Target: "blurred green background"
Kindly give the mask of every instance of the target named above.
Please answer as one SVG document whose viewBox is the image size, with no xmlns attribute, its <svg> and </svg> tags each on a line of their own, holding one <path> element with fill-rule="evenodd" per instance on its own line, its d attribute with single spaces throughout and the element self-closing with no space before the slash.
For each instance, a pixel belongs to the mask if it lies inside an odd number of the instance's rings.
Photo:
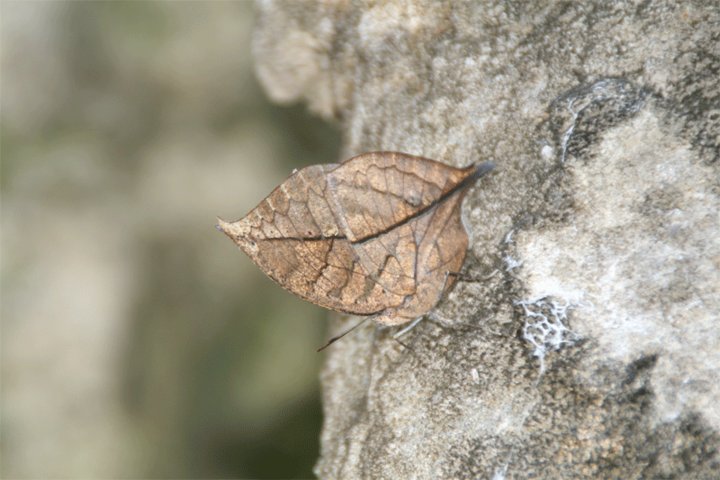
<svg viewBox="0 0 720 480">
<path fill-rule="evenodd" d="M 314 351 L 325 340 L 325 312 L 290 295 L 267 279 L 228 239 L 214 229 L 215 215 L 232 221 L 242 216 L 297 167 L 336 161 L 340 137 L 331 127 L 310 116 L 302 106 L 278 107 L 269 103 L 254 77 L 251 50 L 253 4 L 245 2 L 23 2 L 3 1 L 0 8 L 2 59 L 1 71 L 2 341 L 2 478 L 312 477 L 321 419 L 317 376 L 322 356 Z"/>
</svg>

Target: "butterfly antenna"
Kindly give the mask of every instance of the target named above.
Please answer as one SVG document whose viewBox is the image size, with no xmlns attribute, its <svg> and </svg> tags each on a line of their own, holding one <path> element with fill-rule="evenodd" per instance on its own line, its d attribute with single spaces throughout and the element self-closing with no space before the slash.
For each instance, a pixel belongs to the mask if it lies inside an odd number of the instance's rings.
<svg viewBox="0 0 720 480">
<path fill-rule="evenodd" d="M 356 329 L 372 317 L 369 316 L 364 318 L 359 322 L 355 325 L 339 335 L 333 337 L 323 346 L 316 350 L 320 352 L 346 335 Z"/>
</svg>

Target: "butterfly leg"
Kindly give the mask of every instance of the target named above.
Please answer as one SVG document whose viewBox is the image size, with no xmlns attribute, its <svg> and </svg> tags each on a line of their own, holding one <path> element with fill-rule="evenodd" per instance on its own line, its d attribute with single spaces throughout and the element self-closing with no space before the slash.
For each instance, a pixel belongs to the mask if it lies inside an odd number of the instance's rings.
<svg viewBox="0 0 720 480">
<path fill-rule="evenodd" d="M 411 330 L 425 318 L 424 316 L 420 316 L 411 322 L 410 324 L 394 334 L 392 338 L 397 339 L 405 334 Z"/>
</svg>

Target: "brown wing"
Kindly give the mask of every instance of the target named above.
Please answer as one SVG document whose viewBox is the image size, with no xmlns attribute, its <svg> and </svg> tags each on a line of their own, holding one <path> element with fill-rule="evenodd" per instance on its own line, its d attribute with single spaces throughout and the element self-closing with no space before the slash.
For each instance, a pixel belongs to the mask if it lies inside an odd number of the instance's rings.
<svg viewBox="0 0 720 480">
<path fill-rule="evenodd" d="M 462 223 L 460 209 L 465 189 L 452 194 L 426 212 L 408 222 L 405 226 L 413 230 L 416 249 L 411 253 L 416 266 L 414 282 L 415 288 L 414 294 L 406 298 L 402 305 L 390 308 L 375 320 L 380 323 L 391 325 L 403 324 L 428 312 L 438 303 L 444 292 L 454 283 L 454 277 L 447 275 L 451 272 L 460 272 L 468 246 L 468 236 Z"/>
<path fill-rule="evenodd" d="M 351 242 L 356 242 L 388 230 L 425 210 L 476 173 L 476 166 L 460 169 L 429 159 L 396 152 L 376 152 L 356 156 L 327 171 L 327 182 L 331 206 L 343 232 Z"/>
<path fill-rule="evenodd" d="M 283 287 L 302 298 L 329 309 L 362 315 L 371 315 L 402 302 L 404 296 L 391 293 L 378 284 L 362 267 L 348 241 L 340 231 L 326 199 L 326 188 L 325 171 L 335 165 L 322 166 L 311 166 L 296 172 L 278 187 L 244 218 L 234 223 L 219 222 L 220 228 L 268 275 Z"/>
<path fill-rule="evenodd" d="M 361 265 L 368 274 L 391 293 L 405 297 L 404 303 L 409 303 L 427 274 L 422 272 L 427 255 L 421 248 L 423 239 L 438 211 L 459 214 L 459 193 L 477 170 L 475 166 L 459 169 L 428 159 L 400 153 L 382 152 L 357 156 L 328 171 L 327 178 L 329 204 L 342 231 L 351 242 Z M 447 201 L 451 203 L 450 207 L 438 208 Z M 464 239 L 467 246 L 467 236 L 461 228 Z M 433 230 L 430 237 L 441 234 Z M 447 221 L 445 213 L 439 221 Z"/>
<path fill-rule="evenodd" d="M 294 173 L 244 218 L 234 223 L 220 222 L 220 226 L 263 271 L 285 288 L 301 297 L 326 308 L 361 315 L 381 314 L 378 321 L 388 324 L 400 324 L 425 313 L 433 307 L 450 284 L 447 273 L 458 271 L 463 263 L 468 240 L 460 218 L 460 206 L 465 190 L 475 178 L 492 168 L 490 164 L 459 169 L 428 159 L 392 152 L 381 152 L 361 155 L 339 165 L 311 166 Z"/>
</svg>

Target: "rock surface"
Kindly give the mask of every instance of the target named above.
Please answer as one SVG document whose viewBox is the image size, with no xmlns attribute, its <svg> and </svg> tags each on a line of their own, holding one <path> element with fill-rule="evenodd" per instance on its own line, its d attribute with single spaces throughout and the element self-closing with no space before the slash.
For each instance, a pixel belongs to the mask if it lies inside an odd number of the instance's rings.
<svg viewBox="0 0 720 480">
<path fill-rule="evenodd" d="M 271 98 L 281 102 L 305 101 L 316 114 L 339 121 L 344 133 L 344 157 L 375 150 L 396 150 L 437 159 L 458 166 L 492 158 L 499 170 L 467 195 L 464 217 L 473 241 L 465 265 L 468 275 L 485 280 L 460 283 L 441 305 L 402 339 L 408 350 L 390 338 L 394 331 L 369 326 L 330 349 L 323 374 L 325 420 L 316 472 L 322 478 L 712 478 L 720 477 L 720 331 L 718 327 L 720 296 L 720 9 L 711 2 L 566 3 L 393 1 L 380 3 L 326 2 L 314 5 L 260 1 L 255 46 L 258 74 Z M 355 321 L 344 319 L 333 326 L 339 332 Z"/>
</svg>

